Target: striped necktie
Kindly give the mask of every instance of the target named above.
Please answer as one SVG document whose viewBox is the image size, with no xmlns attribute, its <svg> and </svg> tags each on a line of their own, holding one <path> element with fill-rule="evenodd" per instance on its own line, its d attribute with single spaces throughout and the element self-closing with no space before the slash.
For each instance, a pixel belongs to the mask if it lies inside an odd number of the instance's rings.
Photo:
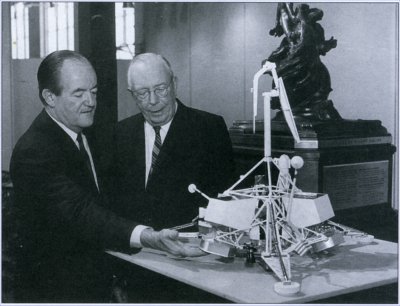
<svg viewBox="0 0 400 306">
<path fill-rule="evenodd" d="M 154 126 L 155 135 L 155 139 L 152 154 L 152 162 L 151 167 L 149 173 L 149 177 L 156 166 L 157 167 L 159 161 L 157 159 L 162 145 L 160 131 L 161 127 L 159 126 Z"/>
</svg>

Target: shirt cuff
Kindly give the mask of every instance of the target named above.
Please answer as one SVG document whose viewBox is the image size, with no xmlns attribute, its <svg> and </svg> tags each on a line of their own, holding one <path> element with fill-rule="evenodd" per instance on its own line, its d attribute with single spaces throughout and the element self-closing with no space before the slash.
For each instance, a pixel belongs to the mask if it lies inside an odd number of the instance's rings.
<svg viewBox="0 0 400 306">
<path fill-rule="evenodd" d="M 130 239 L 130 247 L 133 248 L 142 248 L 141 242 L 140 241 L 140 237 L 143 230 L 146 229 L 150 228 L 151 230 L 151 227 L 142 225 L 137 225 L 132 232 Z"/>
</svg>

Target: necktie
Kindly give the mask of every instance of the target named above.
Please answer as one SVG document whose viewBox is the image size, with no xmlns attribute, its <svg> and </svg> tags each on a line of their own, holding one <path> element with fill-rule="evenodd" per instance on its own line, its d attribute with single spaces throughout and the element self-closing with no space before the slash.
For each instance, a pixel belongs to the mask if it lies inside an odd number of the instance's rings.
<svg viewBox="0 0 400 306">
<path fill-rule="evenodd" d="M 157 159 L 162 145 L 160 131 L 161 127 L 159 126 L 154 126 L 155 135 L 155 139 L 152 154 L 152 162 L 151 167 L 149 173 L 149 177 L 156 166 L 157 167 L 159 161 Z"/>
<path fill-rule="evenodd" d="M 85 162 L 86 167 L 90 174 L 93 180 L 94 180 L 94 176 L 90 161 L 90 159 L 86 149 L 83 143 L 82 134 L 83 133 L 79 133 L 77 137 L 77 139 L 79 146 L 79 150 L 82 157 Z"/>
</svg>

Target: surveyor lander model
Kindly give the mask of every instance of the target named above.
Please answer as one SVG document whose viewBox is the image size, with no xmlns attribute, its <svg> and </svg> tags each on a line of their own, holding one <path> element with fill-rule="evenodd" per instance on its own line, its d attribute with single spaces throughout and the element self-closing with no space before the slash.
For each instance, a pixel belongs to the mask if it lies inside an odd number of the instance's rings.
<svg viewBox="0 0 400 306">
<path fill-rule="evenodd" d="M 199 230 L 197 234 L 200 239 L 200 248 L 206 252 L 225 257 L 232 257 L 239 254 L 246 254 L 248 262 L 254 261 L 256 257 L 269 267 L 280 281 L 274 284 L 274 290 L 280 295 L 294 295 L 300 292 L 300 284 L 291 280 L 291 270 L 290 257 L 296 254 L 300 256 L 323 251 L 342 243 L 345 235 L 351 236 L 362 243 L 371 243 L 375 237 L 330 221 L 334 214 L 329 198 L 327 194 L 303 192 L 296 187 L 296 174 L 305 162 L 301 157 L 295 156 L 290 159 L 287 155 L 282 155 L 278 158 L 271 158 L 271 133 L 270 102 L 272 97 L 279 97 L 281 107 L 286 121 L 296 142 L 301 142 L 298 133 L 282 79 L 277 76 L 275 64 L 267 61 L 259 71 L 254 75 L 253 84 L 253 125 L 255 133 L 255 119 L 257 115 L 258 81 L 261 75 L 272 74 L 275 88 L 262 94 L 264 101 L 264 157 L 232 186 L 216 198 L 211 198 L 204 194 L 192 183 L 189 187 L 189 192 L 198 192 L 208 199 L 208 204 L 206 208 L 200 208 L 197 222 Z M 257 181 L 253 187 L 242 189 L 235 189 L 241 182 L 252 174 L 261 165 L 266 166 L 265 179 Z M 272 180 L 271 167 L 276 167 L 279 173 L 274 184 Z M 294 174 L 292 179 L 290 171 Z"/>
</svg>

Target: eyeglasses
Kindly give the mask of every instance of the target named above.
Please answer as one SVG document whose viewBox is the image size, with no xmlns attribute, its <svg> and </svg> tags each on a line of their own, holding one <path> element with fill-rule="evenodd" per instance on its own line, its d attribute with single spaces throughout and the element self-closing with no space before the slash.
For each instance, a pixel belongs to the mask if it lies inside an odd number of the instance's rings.
<svg viewBox="0 0 400 306">
<path fill-rule="evenodd" d="M 129 92 L 140 101 L 146 101 L 149 99 L 150 95 L 150 89 L 146 88 L 143 89 L 135 90 L 128 89 Z M 160 98 L 163 98 L 167 96 L 170 91 L 170 87 L 172 83 L 173 78 L 171 77 L 169 84 L 165 85 L 161 85 L 154 88 L 153 92 Z"/>
</svg>

